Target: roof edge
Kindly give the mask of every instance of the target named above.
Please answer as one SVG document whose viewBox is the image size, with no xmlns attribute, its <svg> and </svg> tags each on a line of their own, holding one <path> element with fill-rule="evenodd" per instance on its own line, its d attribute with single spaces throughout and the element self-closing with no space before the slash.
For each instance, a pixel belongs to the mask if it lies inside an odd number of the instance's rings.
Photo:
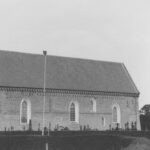
<svg viewBox="0 0 150 150">
<path fill-rule="evenodd" d="M 115 96 L 119 96 L 134 97 L 139 97 L 139 93 L 127 93 L 121 92 L 105 91 L 94 91 L 82 90 L 78 90 L 62 89 L 56 89 L 46 88 L 46 92 L 49 93 L 55 93 L 70 94 L 86 95 L 102 95 Z M 25 87 L 8 87 L 0 86 L 0 90 L 5 91 L 20 91 L 24 92 L 22 91 L 33 92 L 42 92 L 43 94 L 44 89 L 42 88 Z"/>
<path fill-rule="evenodd" d="M 122 66 L 128 78 L 131 82 L 132 86 L 134 87 L 137 92 L 136 93 L 140 94 L 140 93 L 132 78 L 127 69 L 125 65 L 123 64 L 125 63 L 121 63 Z"/>
</svg>

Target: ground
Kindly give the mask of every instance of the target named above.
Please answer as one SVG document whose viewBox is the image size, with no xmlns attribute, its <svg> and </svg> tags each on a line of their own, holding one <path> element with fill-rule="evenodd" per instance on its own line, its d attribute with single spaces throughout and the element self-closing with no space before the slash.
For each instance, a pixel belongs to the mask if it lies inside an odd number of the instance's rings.
<svg viewBox="0 0 150 150">
<path fill-rule="evenodd" d="M 42 132 L 36 133 L 38 132 L 29 132 L 15 131 L 13 132 L 1 132 L 0 139 L 0 150 L 45 150 L 45 146 L 47 145 L 49 149 L 47 150 L 150 150 L 150 132 L 143 132 L 139 131 L 139 132 L 135 131 L 123 132 L 119 131 L 119 132 L 108 131 L 108 132 L 86 131 L 78 131 L 80 132 L 74 131 L 75 132 L 69 131 L 61 131 L 51 132 L 49 136 L 41 136 L 40 133 Z"/>
<path fill-rule="evenodd" d="M 141 137 L 143 138 L 135 138 L 130 145 L 126 148 L 120 149 L 123 150 L 150 150 L 150 139 L 145 138 Z"/>
</svg>

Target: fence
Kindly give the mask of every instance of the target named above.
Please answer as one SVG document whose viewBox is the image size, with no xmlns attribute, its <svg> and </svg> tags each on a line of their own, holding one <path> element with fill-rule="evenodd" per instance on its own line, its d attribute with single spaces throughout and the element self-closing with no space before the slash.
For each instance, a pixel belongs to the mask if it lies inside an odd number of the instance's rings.
<svg viewBox="0 0 150 150">
<path fill-rule="evenodd" d="M 110 130 L 104 131 L 47 131 L 47 129 L 44 133 L 45 136 L 58 137 L 63 136 L 61 137 L 68 136 L 83 136 L 100 135 L 110 135 L 121 136 L 119 135 L 124 136 L 122 135 L 127 136 L 144 137 L 150 138 L 150 131 L 123 131 L 125 130 L 121 131 L 117 131 L 113 130 L 115 131 Z M 16 135 L 20 136 L 19 135 L 23 136 L 27 135 L 29 136 L 33 135 L 31 136 L 40 135 L 38 136 L 42 135 L 42 131 L 30 131 L 26 130 L 28 131 L 0 131 L 0 136 L 5 135 L 5 136 L 10 135 Z"/>
</svg>

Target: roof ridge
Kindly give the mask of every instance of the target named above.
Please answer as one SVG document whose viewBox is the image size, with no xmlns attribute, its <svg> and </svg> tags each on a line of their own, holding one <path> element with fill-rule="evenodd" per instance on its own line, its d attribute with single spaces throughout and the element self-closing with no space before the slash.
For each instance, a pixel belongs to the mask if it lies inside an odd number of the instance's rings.
<svg viewBox="0 0 150 150">
<path fill-rule="evenodd" d="M 14 53 L 22 54 L 31 55 L 35 55 L 42 56 L 40 54 L 36 53 L 24 52 L 17 51 L 5 50 L 1 50 L 0 48 L 0 52 L 9 53 L 13 53 L 16 54 Z"/>
<path fill-rule="evenodd" d="M 89 58 L 84 58 L 76 57 L 68 56 L 64 56 L 60 55 L 62 56 L 58 55 L 60 56 L 51 54 L 46 56 L 48 57 L 52 57 L 63 58 L 70 59 L 88 61 L 97 62 L 112 63 L 116 64 L 120 64 L 123 62 L 119 62 L 111 61 L 101 60 Z M 21 54 L 30 55 L 39 56 L 43 56 L 43 54 L 41 50 L 41 54 L 35 53 L 26 52 L 18 51 L 5 50 L 1 50 L 0 48 L 0 52 L 8 53 L 12 53 L 16 54 L 14 53 Z"/>
</svg>

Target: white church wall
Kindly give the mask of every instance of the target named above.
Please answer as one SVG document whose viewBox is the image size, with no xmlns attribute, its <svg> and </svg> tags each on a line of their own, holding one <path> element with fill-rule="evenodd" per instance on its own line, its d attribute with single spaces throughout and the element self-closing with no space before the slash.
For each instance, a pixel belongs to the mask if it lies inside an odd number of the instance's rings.
<svg viewBox="0 0 150 150">
<path fill-rule="evenodd" d="M 137 124 L 139 124 L 139 120 L 137 118 L 137 111 L 138 99 L 133 97 L 114 96 L 94 95 L 82 95 L 60 94 L 54 94 L 46 93 L 46 104 L 45 119 L 45 123 L 47 127 L 51 124 L 51 128 L 54 129 L 56 125 L 67 127 L 76 130 L 80 129 L 80 126 L 88 125 L 92 129 L 106 130 L 107 129 L 116 127 L 116 125 L 112 123 L 112 104 L 118 104 L 120 108 L 121 118 L 121 127 L 124 128 L 124 124 L 128 121 L 131 125 L 131 122 L 138 121 Z M 23 127 L 20 123 L 20 104 L 22 99 L 26 98 L 30 100 L 31 104 L 31 117 L 33 129 L 37 130 L 40 123 L 40 129 L 42 126 L 42 122 L 43 100 L 43 95 L 40 93 L 33 93 L 23 92 L 15 91 L 17 92 L 9 91 L 7 92 L 3 91 L 0 94 L 0 130 L 4 130 L 4 128 L 10 129 L 11 125 L 16 129 L 22 130 Z M 79 105 L 79 122 L 71 122 L 70 120 L 69 105 L 71 101 L 76 101 Z M 92 110 L 92 106 L 91 99 L 94 99 L 96 102 L 96 112 Z M 102 118 L 104 118 L 104 124 L 102 119 Z M 28 128 L 28 125 L 25 127 Z"/>
</svg>

